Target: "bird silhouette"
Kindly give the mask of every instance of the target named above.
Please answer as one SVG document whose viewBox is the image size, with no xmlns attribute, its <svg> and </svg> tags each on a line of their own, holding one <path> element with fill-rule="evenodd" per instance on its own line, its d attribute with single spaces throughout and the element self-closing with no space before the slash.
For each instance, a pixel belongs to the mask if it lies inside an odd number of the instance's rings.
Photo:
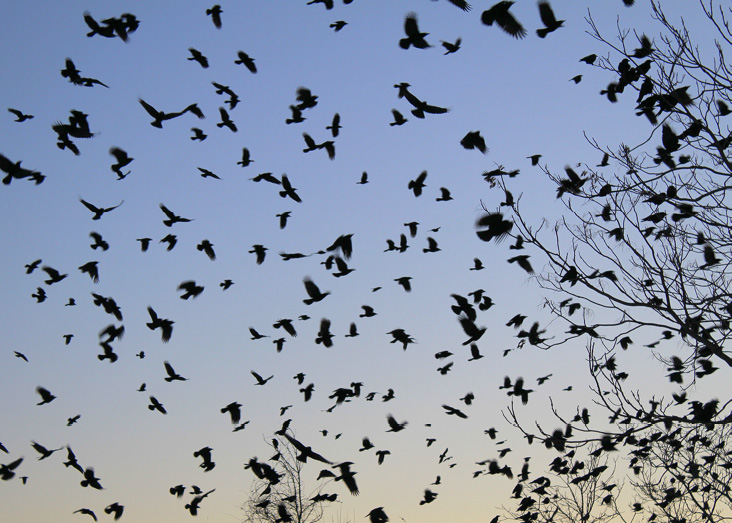
<svg viewBox="0 0 732 523">
<path fill-rule="evenodd" d="M 415 196 L 415 197 L 419 197 L 422 193 L 422 189 L 426 186 L 424 182 L 427 176 L 427 171 L 423 171 L 417 178 L 408 182 L 408 189 L 412 190 Z"/>
<path fill-rule="evenodd" d="M 23 122 L 28 120 L 34 118 L 34 115 L 23 113 L 22 111 L 12 108 L 8 108 L 7 110 L 16 116 L 15 122 Z"/>
<path fill-rule="evenodd" d="M 148 306 L 147 308 L 151 321 L 146 323 L 146 326 L 151 330 L 161 329 L 161 338 L 164 343 L 168 343 L 172 335 L 173 327 L 174 322 L 172 320 L 160 318 L 152 307 Z"/>
<path fill-rule="evenodd" d="M 273 375 L 265 379 L 260 375 L 256 372 L 252 370 L 250 372 L 257 382 L 255 385 L 263 386 L 264 385 L 270 380 L 273 378 Z"/>
<path fill-rule="evenodd" d="M 484 138 L 481 136 L 480 131 L 471 131 L 466 134 L 462 139 L 460 143 L 464 148 L 469 150 L 473 149 L 477 149 L 484 154 L 488 152 Z"/>
<path fill-rule="evenodd" d="M 404 25 L 404 30 L 406 34 L 405 38 L 400 39 L 399 46 L 403 49 L 409 49 L 410 45 L 416 48 L 423 49 L 430 47 L 430 46 L 424 38 L 430 33 L 426 33 L 420 32 L 418 26 L 416 13 L 411 12 L 406 15 Z"/>
<path fill-rule="evenodd" d="M 310 305 L 316 302 L 323 300 L 326 296 L 330 294 L 331 291 L 321 292 L 318 286 L 308 277 L 303 279 L 304 286 L 309 298 L 302 300 L 306 305 Z"/>
<path fill-rule="evenodd" d="M 251 73 L 257 73 L 257 68 L 254 62 L 254 59 L 252 58 L 246 53 L 242 51 L 237 52 L 238 59 L 233 63 L 237 64 L 241 64 L 245 66 Z"/>
<path fill-rule="evenodd" d="M 158 401 L 155 397 L 151 395 L 149 398 L 151 404 L 147 406 L 150 411 L 154 411 L 156 410 L 163 414 L 167 414 L 167 410 L 165 409 L 163 404 Z"/>
<path fill-rule="evenodd" d="M 52 394 L 49 390 L 43 387 L 39 386 L 36 388 L 36 392 L 41 396 L 41 402 L 37 403 L 37 405 L 42 405 L 47 404 L 53 401 L 57 397 Z"/>
<path fill-rule="evenodd" d="M 445 41 L 441 41 L 441 44 L 446 50 L 444 54 L 445 55 L 451 54 L 456 52 L 460 49 L 462 40 L 461 38 L 457 38 L 455 42 L 453 43 Z"/>
<path fill-rule="evenodd" d="M 407 122 L 407 118 L 406 120 L 403 115 L 397 110 L 396 109 L 392 109 L 391 111 L 393 116 L 393 121 L 388 125 L 393 126 L 400 126 Z"/>
<path fill-rule="evenodd" d="M 502 29 L 507 33 L 517 39 L 524 38 L 528 34 L 526 30 L 508 10 L 515 2 L 507 0 L 502 0 L 494 5 L 489 9 L 484 11 L 481 16 L 481 20 L 483 24 L 490 26 L 495 22 Z"/>
<path fill-rule="evenodd" d="M 220 5 L 216 4 L 210 8 L 206 9 L 206 15 L 211 16 L 211 19 L 214 25 L 217 29 L 221 29 L 222 25 L 221 14 L 223 11 Z"/>
<path fill-rule="evenodd" d="M 541 20 L 545 27 L 536 30 L 537 34 L 540 38 L 545 38 L 547 34 L 554 31 L 563 25 L 564 20 L 557 20 L 549 2 L 545 0 L 541 0 L 538 4 L 539 11 Z"/>
<path fill-rule="evenodd" d="M 104 512 L 109 515 L 114 514 L 114 520 L 116 521 L 120 519 L 124 511 L 124 507 L 117 502 L 115 502 L 105 507 Z"/>
<path fill-rule="evenodd" d="M 104 214 L 113 210 L 117 208 L 123 204 L 125 200 L 123 200 L 117 205 L 112 207 L 104 208 L 98 207 L 80 198 L 80 202 L 88 209 L 94 214 L 92 218 L 94 220 L 99 220 Z"/>
</svg>

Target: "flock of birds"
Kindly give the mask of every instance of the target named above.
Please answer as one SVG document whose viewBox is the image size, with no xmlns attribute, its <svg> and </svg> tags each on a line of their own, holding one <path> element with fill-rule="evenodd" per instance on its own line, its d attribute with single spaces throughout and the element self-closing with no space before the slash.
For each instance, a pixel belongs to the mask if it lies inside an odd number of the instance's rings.
<svg viewBox="0 0 732 523">
<path fill-rule="evenodd" d="M 465 336 L 462 345 L 469 348 L 469 362 L 483 359 L 479 343 L 488 330 L 478 322 L 479 314 L 493 307 L 493 300 L 481 288 L 464 295 L 453 293 L 450 308 Z M 314 451 L 311 445 L 297 440 L 288 419 L 274 435 L 297 449 L 299 461 L 316 461 L 327 466 L 319 477 L 342 482 L 353 496 L 359 493 L 352 461 L 335 462 Z M 352 274 L 353 234 L 342 234 L 315 253 L 279 252 L 280 259 L 287 261 L 313 256 L 323 257 L 322 267 L 337 279 Z M 475 223 L 479 240 L 498 242 L 512 236 L 515 241 L 509 248 L 517 253 L 506 260 L 530 274 L 534 272 L 527 254 L 521 254 L 523 238 L 512 233 L 512 223 L 499 211 L 485 213 Z M 120 358 L 114 346 L 126 331 L 121 307 L 113 297 L 94 292 L 90 298 L 112 321 L 99 332 L 99 360 L 114 365 Z M 130 13 L 97 21 L 88 11 L 82 15 L 90 38 L 118 38 L 126 42 L 146 26 Z M 67 121 L 52 123 L 58 149 L 81 155 L 79 141 L 94 138 L 88 114 L 72 108 Z M 406 110 L 392 109 L 391 127 L 405 125 L 407 111 L 417 120 L 446 114 L 449 109 L 418 98 L 410 83 L 395 83 L 396 101 L 409 103 Z M 40 304 L 49 299 L 49 295 L 70 276 L 66 269 L 55 268 L 40 258 L 25 265 L 24 271 L 31 278 L 42 272 L 42 280 L 29 296 Z M 273 337 L 268 329 L 249 327 L 252 341 L 270 338 L 278 354 L 311 318 L 305 312 L 297 318 L 280 318 L 270 326 L 285 335 Z M 502 0 L 483 12 L 479 19 L 487 26 L 495 25 L 515 39 L 525 38 L 528 32 L 509 10 L 514 2 Z M 102 485 L 92 466 L 82 466 L 70 446 L 50 449 L 34 441 L 30 444 L 41 460 L 50 459 L 56 451 L 65 451 L 68 459 L 63 464 L 78 471 L 81 486 L 102 490 Z M 163 130 L 170 120 L 182 118 L 204 119 L 204 113 L 196 103 L 171 110 L 157 108 L 140 98 L 141 115 L 150 116 L 149 125 Z M 362 397 L 367 401 L 387 402 L 395 398 L 395 391 L 362 393 L 362 382 L 353 382 L 334 390 L 327 398 L 334 401 L 328 411 Z M 538 321 L 527 321 L 526 315 L 516 314 L 505 325 L 516 330 L 517 345 L 541 346 L 548 338 Z M 304 153 L 323 151 L 331 161 L 336 158 L 336 142 L 342 127 L 340 114 L 336 113 L 327 127 L 328 139 L 319 142 L 303 131 Z M 0 153 L 0 167 L 5 185 L 24 179 L 40 185 L 46 176 Z M 304 201 L 288 176 L 262 172 L 250 179 L 271 187 L 286 201 L 298 204 Z M 298 125 L 318 104 L 318 96 L 306 87 L 297 88 L 285 125 Z M 404 22 L 404 35 L 394 44 L 403 50 L 432 48 L 418 23 L 417 14 L 408 13 Z M 238 129 L 231 115 L 241 99 L 231 87 L 212 81 L 217 95 L 226 95 L 216 127 L 236 133 Z M 158 241 L 173 251 L 178 240 L 173 231 L 193 220 L 160 203 L 163 225 L 172 232 Z M 306 307 L 325 300 L 332 302 L 339 300 L 321 282 L 307 276 L 303 278 L 302 302 Z M 168 343 L 175 335 L 175 322 L 148 305 L 146 328 L 159 332 L 162 343 Z M 540 39 L 562 28 L 565 21 L 557 18 L 548 0 L 537 2 L 542 26 L 535 30 Z M 21 449 L 8 449 L 0 443 L 0 451 L 14 456 L 0 466 L 0 478 L 6 481 L 19 477 L 25 482 Z M 102 80 L 84 76 L 70 58 L 65 61 L 61 76 L 77 87 L 109 88 Z M 398 240 L 387 239 L 385 252 L 404 253 L 420 232 L 419 222 L 406 222 Z M 258 479 L 275 486 L 283 478 L 276 466 L 252 458 L 244 465 Z M 482 461 L 474 476 L 499 474 L 513 479 L 511 468 L 497 462 L 511 450 L 500 440 L 499 458 Z M 115 145 L 109 151 L 114 160 L 109 169 L 122 181 L 131 174 L 134 157 Z M 527 405 L 532 390 L 522 377 L 506 377 L 498 388 Z M 109 207 L 79 198 L 80 204 L 90 212 L 90 220 L 101 221 L 108 213 L 124 211 L 124 201 Z M 222 415 L 228 415 L 234 432 L 243 430 L 250 421 L 242 421 L 242 404 L 237 401 L 218 407 Z M 195 517 L 215 488 L 205 491 L 193 485 L 185 509 Z M 329 318 L 319 320 L 314 344 L 332 348 L 335 338 Z M 488 153 L 486 141 L 479 131 L 469 131 L 460 142 L 464 149 Z M 466 407 L 442 404 L 445 415 L 466 419 L 475 394 L 469 393 L 458 400 Z M 385 333 L 389 342 L 407 350 L 417 339 L 401 327 Z M 371 305 L 364 304 L 357 320 L 351 323 L 345 338 L 359 336 L 359 327 L 378 314 Z M 586 180 L 567 166 L 567 177 L 557 194 L 577 193 Z M 205 291 L 196 281 L 187 279 L 178 285 L 181 300 L 195 299 Z M 99 284 L 104 263 L 94 259 L 75 269 Z M 204 447 L 192 453 L 206 473 L 214 469 L 213 448 Z M 306 383 L 304 372 L 293 377 L 305 403 L 314 397 L 315 383 Z M 422 197 L 428 172 L 424 170 L 405 187 L 416 198 Z M 455 364 L 450 351 L 442 350 L 433 355 L 442 365 L 436 371 L 445 376 Z M 216 5 L 204 11 L 218 30 L 226 23 L 222 6 Z M 90 249 L 101 254 L 111 247 L 101 233 L 92 230 Z M 249 251 L 258 266 L 268 260 L 268 247 L 255 243 Z M 258 73 L 254 58 L 239 50 L 236 62 L 252 74 Z M 409 422 L 387 415 L 384 432 L 402 432 Z M 164 366 L 165 382 L 188 381 L 166 359 Z M 37 386 L 38 406 L 50 405 L 57 397 L 45 386 Z M 439 227 L 426 236 L 423 254 L 441 251 L 436 237 Z M 204 238 L 195 248 L 212 261 L 218 259 L 212 242 Z M 373 523 L 389 522 L 386 508 L 378 506 L 365 515 Z M 200 51 L 190 47 L 188 59 L 206 70 L 209 66 L 208 58 Z M 164 416 L 169 412 L 157 396 L 150 394 L 147 409 Z M 498 168 L 483 174 L 486 181 L 515 176 L 519 173 Z M 434 502 L 439 493 L 431 486 L 441 484 L 439 475 L 418 503 L 422 505 Z M 16 108 L 7 108 L 19 125 L 32 120 L 34 116 Z M 103 509 L 116 520 L 123 516 L 125 506 L 117 501 Z M 394 278 L 394 283 L 408 293 L 412 291 L 412 276 Z M 459 52 L 462 42 L 459 38 L 454 42 L 441 42 L 447 55 Z M 279 522 L 294 521 L 283 501 L 277 507 Z M 202 128 L 192 127 L 190 140 L 198 143 L 209 138 Z M 251 152 L 245 147 L 238 165 L 245 169 L 253 163 Z M 287 211 L 277 214 L 280 229 L 286 229 L 293 213 Z M 271 379 L 251 370 L 255 385 L 265 387 Z M 149 237 L 139 237 L 139 250 L 146 253 L 154 240 Z M 441 187 L 436 202 L 452 201 L 449 188 Z M 201 178 L 221 179 L 217 173 L 198 166 Z M 179 498 L 187 494 L 184 485 L 171 486 L 170 493 Z M 94 510 L 84 507 L 73 512 L 98 520 Z M 334 0 L 311 0 L 308 4 L 323 4 L 328 11 L 334 8 Z M 472 7 L 463 0 L 447 0 L 467 13 Z M 379 465 L 391 453 L 385 449 L 375 449 Z M 364 437 L 359 452 L 375 448 L 369 437 Z M 226 278 L 219 284 L 222 291 L 228 291 L 236 282 Z M 336 32 L 343 30 L 348 23 L 339 19 L 330 26 Z M 519 483 L 529 481 L 528 463 L 524 464 Z M 507 190 L 501 206 L 513 206 L 513 196 Z M 480 271 L 485 267 L 477 257 L 470 271 Z M 495 427 L 484 431 L 493 441 L 497 438 Z M 553 374 L 538 377 L 536 386 L 544 384 Z M 80 414 L 68 418 L 69 427 L 79 422 Z M 29 358 L 18 350 L 13 354 L 28 364 Z M 449 462 L 448 449 L 444 450 L 439 463 Z M 357 184 L 370 183 L 366 171 Z M 532 165 L 537 165 L 540 155 L 529 156 Z M 64 335 L 65 345 L 72 343 L 73 334 Z M 69 299 L 65 306 L 75 306 L 77 297 Z M 263 492 L 262 507 L 270 503 Z M 282 417 L 292 405 L 281 408 Z M 146 393 L 145 382 L 137 390 Z M 427 447 L 436 440 L 427 439 Z M 136 357 L 145 358 L 143 350 Z"/>
</svg>

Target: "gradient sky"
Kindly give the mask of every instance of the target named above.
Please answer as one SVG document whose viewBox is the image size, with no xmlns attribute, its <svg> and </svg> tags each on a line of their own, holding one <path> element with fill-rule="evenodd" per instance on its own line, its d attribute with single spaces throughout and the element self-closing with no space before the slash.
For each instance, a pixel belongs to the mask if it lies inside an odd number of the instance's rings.
<svg viewBox="0 0 732 523">
<path fill-rule="evenodd" d="M 221 2 L 223 27 L 215 29 L 201 2 L 30 2 L 5 2 L 1 35 L 2 103 L 36 117 L 17 124 L 9 112 L 0 118 L 1 154 L 47 176 L 40 186 L 21 179 L 0 188 L 2 295 L 0 306 L 0 390 L 3 400 L 0 440 L 10 451 L 0 462 L 25 457 L 17 476 L 29 476 L 26 486 L 17 479 L 1 484 L 3 520 L 75 522 L 89 518 L 72 512 L 88 506 L 104 521 L 104 507 L 115 501 L 125 506 L 124 521 L 175 522 L 191 517 L 167 489 L 178 484 L 217 490 L 202 503 L 199 521 L 238 521 L 254 475 L 242 467 L 250 457 L 269 458 L 266 442 L 288 417 L 298 438 L 333 461 L 353 461 L 362 495 L 353 498 L 339 482 L 323 489 L 340 495 L 325 516 L 361 521 L 373 507 L 383 506 L 393 522 L 487 522 L 506 499 L 513 483 L 491 476 L 473 477 L 477 461 L 496 457 L 498 448 L 513 448 L 504 461 L 518 469 L 530 450 L 500 414 L 511 401 L 499 387 L 504 375 L 521 376 L 537 391 L 519 412 L 526 424 L 542 418 L 550 428 L 549 395 L 569 412 L 589 404 L 585 347 L 580 343 L 547 352 L 529 346 L 502 356 L 519 341 L 505 322 L 519 312 L 546 326 L 551 318 L 542 306 L 545 295 L 520 267 L 508 264 L 509 246 L 482 243 L 473 228 L 482 206 L 495 210 L 505 195 L 485 182 L 480 173 L 500 166 L 521 171 L 511 188 L 535 222 L 562 216 L 553 188 L 526 156 L 542 153 L 541 163 L 558 172 L 566 164 L 598 164 L 602 156 L 587 143 L 582 131 L 602 144 L 636 143 L 650 129 L 633 115 L 630 98 L 613 105 L 598 94 L 612 78 L 577 60 L 588 54 L 609 51 L 586 34 L 588 10 L 610 37 L 618 25 L 656 34 L 646 1 L 627 9 L 620 0 L 553 1 L 555 13 L 566 25 L 542 40 L 534 32 L 541 25 L 535 1 L 520 0 L 510 9 L 529 31 L 523 41 L 480 23 L 480 14 L 492 4 L 476 2 L 468 13 L 443 0 L 357 0 L 330 10 L 298 0 Z M 452 292 L 464 296 L 481 287 L 496 303 L 476 321 L 489 329 L 478 345 L 485 358 L 470 362 L 464 334 L 450 309 Z M 278 252 L 316 253 L 344 234 L 353 234 L 353 274 L 335 279 L 323 266 L 322 254 L 285 262 Z M 92 303 L 91 292 L 114 298 L 124 313 L 125 338 L 113 344 L 118 362 L 99 362 L 98 332 L 114 320 Z M 128 41 L 86 36 L 85 9 L 98 20 L 131 11 L 141 22 Z M 94 138 L 76 140 L 81 155 L 56 148 L 52 123 L 67 120 L 73 108 L 86 113 Z M 65 449 L 39 463 L 31 440 L 53 449 L 70 444 L 83 466 L 93 466 L 105 490 L 81 489 L 79 472 L 63 467 Z M 415 96 L 451 111 L 418 120 L 393 86 L 408 81 Z M 398 44 L 408 12 L 415 12 L 432 48 L 402 50 Z M 330 139 L 326 127 L 338 111 L 342 125 L 333 162 L 322 149 L 304 154 L 303 131 L 319 142 Z M 195 101 L 206 116 L 203 121 L 188 113 L 154 129 L 138 98 L 165 112 L 178 111 Z M 230 113 L 239 132 L 216 127 L 225 97 L 216 95 L 211 81 L 230 86 L 242 100 Z M 286 125 L 298 86 L 310 88 L 319 100 L 300 124 Z M 303 202 L 281 199 L 274 184 L 250 181 L 259 172 L 287 173 Z M 379 392 L 375 401 L 358 398 L 329 412 L 331 391 L 362 381 L 366 392 Z M 74 86 L 59 74 L 68 56 L 85 77 L 101 79 L 109 88 Z M 148 306 L 176 323 L 169 344 L 146 327 Z M 40 270 L 26 276 L 24 265 L 39 258 L 69 277 L 48 287 Z M 384 252 L 387 237 L 396 241 L 412 220 L 421 224 L 406 253 Z M 235 433 L 220 408 L 233 401 L 242 402 L 247 429 Z M 112 146 L 121 147 L 134 158 L 123 181 L 110 170 Z M 304 276 L 332 293 L 323 302 L 305 306 Z M 330 319 L 335 339 L 330 350 L 314 343 L 321 317 Z M 459 141 L 469 131 L 480 131 L 491 151 L 463 150 Z M 186 279 L 206 287 L 199 298 L 183 301 L 175 287 Z M 297 339 L 272 328 L 275 320 L 310 315 L 311 320 L 295 322 Z M 373 452 L 357 452 L 364 435 L 391 454 L 380 467 Z M 212 446 L 216 469 L 204 473 L 191 453 Z M 300 371 L 316 386 L 313 399 L 305 404 L 293 376 Z M 404 351 L 385 333 L 403 327 L 417 342 Z M 194 221 L 164 227 L 160 203 Z M 89 260 L 99 261 L 100 282 L 96 285 L 76 268 Z M 80 197 L 101 207 L 122 206 L 94 222 Z M 407 188 L 408 181 L 427 170 L 426 189 L 418 199 Z M 234 63 L 238 49 L 256 59 L 256 75 Z M 163 362 L 168 361 L 189 381 L 166 384 Z M 388 412 L 410 424 L 399 434 L 386 433 Z M 37 407 L 39 384 L 58 396 L 52 404 Z M 92 230 L 111 244 L 107 253 L 90 249 Z M 146 409 L 151 393 L 167 406 L 167 417 Z M 447 57 L 439 41 L 460 38 L 463 48 Z M 216 262 L 195 249 L 203 238 L 215 244 Z M 209 58 L 209 69 L 187 60 L 192 46 Z M 495 425 L 507 443 L 498 447 L 482 431 Z M 639 368 L 656 364 L 650 353 L 638 353 L 632 363 Z M 256 243 L 269 249 L 262 265 L 248 252 Z M 468 420 L 444 415 L 443 403 L 463 409 Z M 409 118 L 404 126 L 389 126 L 393 107 Z M 169 253 L 158 241 L 172 231 L 179 243 Z M 274 378 L 263 387 L 256 387 L 250 369 Z M 419 506 L 425 487 L 440 494 L 432 504 Z M 407 294 L 393 279 L 411 275 L 413 291 Z M 442 251 L 423 254 L 428 235 L 436 239 Z M 237 165 L 245 146 L 255 161 L 245 169 Z M 209 134 L 204 142 L 190 141 L 192 126 Z M 292 212 L 287 228 L 280 230 L 276 213 Z M 449 188 L 454 200 L 438 203 L 439 187 Z M 39 305 L 31 296 L 40 285 L 49 297 Z M 358 318 L 365 303 L 377 310 L 374 318 Z M 199 177 L 198 166 L 219 174 L 220 180 Z M 345 339 L 350 322 L 355 321 L 361 336 Z M 287 337 L 283 352 L 276 354 L 272 339 Z M 148 252 L 141 252 L 137 238 L 153 238 Z M 470 407 L 458 400 L 471 390 L 477 398 Z M 397 397 L 386 404 L 378 398 L 392 387 Z M 339 33 L 328 27 L 336 19 L 349 22 Z M 320 466 L 305 467 L 312 487 Z M 252 342 L 249 327 L 271 337 Z M 225 293 L 217 284 L 227 278 L 236 283 Z M 435 352 L 453 351 L 451 359 L 436 361 Z M 446 448 L 453 459 L 440 465 L 437 458 Z M 535 378 L 550 373 L 554 376 L 539 388 Z M 445 376 L 436 372 L 449 360 L 454 365 Z M 477 256 L 487 268 L 470 271 Z M 67 428 L 66 418 L 78 414 L 79 422 Z M 14 357 L 14 350 L 27 355 L 28 363 Z M 356 184 L 365 170 L 370 183 Z M 67 347 L 61 336 L 75 334 Z M 278 408 L 293 405 L 282 418 Z M 443 485 L 429 486 L 440 474 Z"/>
</svg>

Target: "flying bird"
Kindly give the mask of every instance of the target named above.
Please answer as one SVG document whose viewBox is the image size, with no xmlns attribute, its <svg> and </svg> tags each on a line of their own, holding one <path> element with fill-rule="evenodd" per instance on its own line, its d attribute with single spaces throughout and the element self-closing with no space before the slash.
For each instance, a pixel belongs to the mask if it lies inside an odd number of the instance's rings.
<svg viewBox="0 0 732 523">
<path fill-rule="evenodd" d="M 188 49 L 191 55 L 187 60 L 192 61 L 196 61 L 203 68 L 208 68 L 209 64 L 208 60 L 201 52 L 196 49 L 192 47 Z"/>
<path fill-rule="evenodd" d="M 308 277 L 303 279 L 304 286 L 309 298 L 302 300 L 306 305 L 310 305 L 313 303 L 323 300 L 326 296 L 330 294 L 331 291 L 321 292 L 318 286 Z"/>
<path fill-rule="evenodd" d="M 245 66 L 251 73 L 257 73 L 257 68 L 254 62 L 254 59 L 252 58 L 246 53 L 242 51 L 237 52 L 238 59 L 233 63 L 237 64 L 241 64 Z"/>
<path fill-rule="evenodd" d="M 212 21 L 214 25 L 217 29 L 221 29 L 222 25 L 221 16 L 222 10 L 220 5 L 216 4 L 210 8 L 206 9 L 206 15 L 211 16 Z"/>
<path fill-rule="evenodd" d="M 406 15 L 404 25 L 404 30 L 406 34 L 405 38 L 400 39 L 399 46 L 403 49 L 409 49 L 410 45 L 416 48 L 423 49 L 430 47 L 424 37 L 428 35 L 429 33 L 420 32 L 417 22 L 417 17 L 416 13 L 411 12 Z"/>
<path fill-rule="evenodd" d="M 539 12 L 541 20 L 545 27 L 536 30 L 537 34 L 540 38 L 544 38 L 549 33 L 554 31 L 560 27 L 563 26 L 564 20 L 557 20 L 551 7 L 549 1 L 543 0 L 538 3 Z"/>
<path fill-rule="evenodd" d="M 94 220 L 99 220 L 104 214 L 113 210 L 117 208 L 123 204 L 125 200 L 123 200 L 117 205 L 112 207 L 104 208 L 98 207 L 80 198 L 80 202 L 88 209 L 94 214 L 92 218 Z"/>
<path fill-rule="evenodd" d="M 34 118 L 34 115 L 28 114 L 26 114 L 19 110 L 12 108 L 7 108 L 8 111 L 16 116 L 15 122 L 23 122 L 30 119 Z"/>
<path fill-rule="evenodd" d="M 507 0 L 502 0 L 483 12 L 481 18 L 483 24 L 490 26 L 495 22 L 507 33 L 517 39 L 524 38 L 528 34 L 526 30 L 509 11 L 514 2 Z"/>
</svg>

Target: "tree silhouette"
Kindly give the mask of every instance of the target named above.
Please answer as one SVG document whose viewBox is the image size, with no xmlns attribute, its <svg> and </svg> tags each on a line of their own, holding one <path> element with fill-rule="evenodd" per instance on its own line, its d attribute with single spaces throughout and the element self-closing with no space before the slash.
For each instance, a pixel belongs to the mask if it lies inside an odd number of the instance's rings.
<svg viewBox="0 0 732 523">
<path fill-rule="evenodd" d="M 682 17 L 675 22 L 652 0 L 652 15 L 661 32 L 655 38 L 620 28 L 614 38 L 604 36 L 588 11 L 589 34 L 608 52 L 580 59 L 609 74 L 611 81 L 601 93 L 611 103 L 632 102 L 640 125 L 651 125 L 647 138 L 634 145 L 603 146 L 588 137 L 601 162 L 566 165 L 561 171 L 547 165 L 538 165 L 557 188 L 556 197 L 563 207 L 563 216 L 556 224 L 534 223 L 521 206 L 521 196 L 505 203 L 506 233 L 542 255 L 547 265 L 535 278 L 550 295 L 545 304 L 566 330 L 531 343 L 547 351 L 556 346 L 586 342 L 595 403 L 605 414 L 567 416 L 552 404 L 552 409 L 563 428 L 531 430 L 519 421 L 513 404 L 506 412 L 507 419 L 527 435 L 562 453 L 583 446 L 591 458 L 618 451 L 630 460 L 630 480 L 637 500 L 632 511 L 666 517 L 670 521 L 720 521 L 730 507 L 729 474 L 732 463 L 726 449 L 732 415 L 732 399 L 705 397 L 706 382 L 725 378 L 732 366 L 732 355 L 726 345 L 731 333 L 732 299 L 729 270 L 731 237 L 729 195 L 732 166 L 728 152 L 732 141 L 732 132 L 726 122 L 732 73 L 725 52 L 732 43 L 731 9 L 700 0 L 699 7 L 705 16 L 704 33 L 693 38 Z M 656 369 L 669 386 L 659 390 L 648 375 L 642 380 L 649 388 L 635 389 L 624 381 L 634 372 L 625 359 L 633 352 L 649 350 L 658 362 Z M 530 520 L 571 497 L 561 493 L 546 504 L 523 500 L 515 519 Z M 486 172 L 487 180 L 510 195 L 510 178 Z"/>
<path fill-rule="evenodd" d="M 322 520 L 324 515 L 324 504 L 335 500 L 335 496 L 323 493 L 323 488 L 327 482 L 318 479 L 317 486 L 308 490 L 305 470 L 305 462 L 297 459 L 300 453 L 286 437 L 274 437 L 268 444 L 274 455 L 267 463 L 273 463 L 272 467 L 279 478 L 275 483 L 271 477 L 259 477 L 252 483 L 250 496 L 242 508 L 247 523 L 272 523 L 286 521 L 294 523 L 316 523 Z"/>
</svg>

